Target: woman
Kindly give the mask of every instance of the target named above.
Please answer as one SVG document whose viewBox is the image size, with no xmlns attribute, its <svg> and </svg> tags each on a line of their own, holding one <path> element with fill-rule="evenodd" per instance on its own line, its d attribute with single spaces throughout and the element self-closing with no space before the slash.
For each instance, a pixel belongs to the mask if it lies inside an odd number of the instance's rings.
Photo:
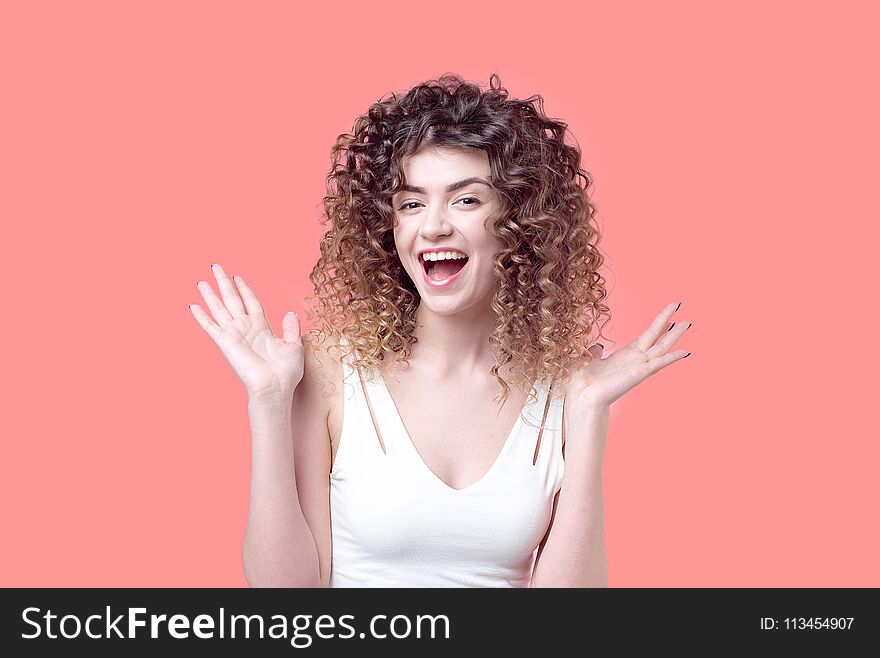
<svg viewBox="0 0 880 658">
<path fill-rule="evenodd" d="M 607 586 L 601 473 L 611 403 L 644 379 L 690 353 L 670 350 L 690 324 L 668 323 L 680 304 L 670 303 L 639 338 L 603 359 L 603 346 L 588 337 L 608 312 L 593 204 L 586 192 L 592 180 L 581 167 L 581 150 L 563 143 L 567 126 L 544 115 L 541 96 L 512 100 L 493 74 L 488 91 L 447 74 L 374 104 L 333 147 L 320 258 L 311 275 L 319 305 L 318 326 L 303 338 L 296 313 L 284 316 L 282 338 L 274 336 L 256 295 L 239 275 L 230 280 L 219 264 L 212 267 L 223 301 L 205 281 L 197 284 L 215 320 L 193 304 L 194 317 L 219 346 L 247 389 L 253 446 L 250 510 L 243 548 L 245 575 L 252 586 L 340 587 L 379 586 L 546 587 Z"/>
</svg>

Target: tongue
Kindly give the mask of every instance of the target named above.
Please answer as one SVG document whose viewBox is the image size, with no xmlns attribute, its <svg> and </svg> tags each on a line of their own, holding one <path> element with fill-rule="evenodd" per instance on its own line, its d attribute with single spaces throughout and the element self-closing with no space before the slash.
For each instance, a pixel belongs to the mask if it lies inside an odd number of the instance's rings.
<svg viewBox="0 0 880 658">
<path fill-rule="evenodd" d="M 429 278 L 436 281 L 440 281 L 450 277 L 462 269 L 466 261 L 464 258 L 451 260 L 448 259 L 434 262 L 429 268 L 428 273 Z"/>
</svg>

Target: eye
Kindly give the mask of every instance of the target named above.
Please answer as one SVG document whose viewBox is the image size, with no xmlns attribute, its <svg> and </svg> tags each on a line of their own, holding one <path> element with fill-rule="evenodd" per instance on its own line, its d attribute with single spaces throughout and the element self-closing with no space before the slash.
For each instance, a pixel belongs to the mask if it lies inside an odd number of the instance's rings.
<svg viewBox="0 0 880 658">
<path fill-rule="evenodd" d="M 473 206 L 482 205 L 482 201 L 475 197 L 464 197 L 455 203 L 459 203 L 465 201 L 470 201 L 474 203 L 466 203 L 461 205 L 469 206 Z M 420 203 L 415 201 L 411 201 L 401 205 L 397 210 L 411 210 L 410 206 L 414 204 L 418 204 Z"/>
</svg>

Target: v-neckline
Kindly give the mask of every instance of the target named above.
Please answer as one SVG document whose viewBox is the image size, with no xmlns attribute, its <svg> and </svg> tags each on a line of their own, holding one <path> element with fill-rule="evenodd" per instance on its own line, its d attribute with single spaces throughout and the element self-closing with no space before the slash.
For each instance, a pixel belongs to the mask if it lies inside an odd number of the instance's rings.
<svg viewBox="0 0 880 658">
<path fill-rule="evenodd" d="M 520 410 L 513 426 L 510 430 L 498 454 L 487 471 L 476 481 L 462 488 L 453 487 L 435 473 L 428 465 L 416 447 L 403 420 L 399 410 L 380 370 L 376 368 L 378 380 L 383 393 L 393 410 L 397 425 L 407 449 L 411 451 L 419 465 L 429 478 L 450 492 L 462 494 L 471 490 L 482 484 L 491 476 L 508 452 L 515 436 L 520 430 L 523 423 L 523 415 L 529 406 L 527 394 L 526 402 Z M 540 401 L 540 390 L 533 404 Z M 537 385 L 539 380 L 535 380 L 533 387 Z"/>
</svg>

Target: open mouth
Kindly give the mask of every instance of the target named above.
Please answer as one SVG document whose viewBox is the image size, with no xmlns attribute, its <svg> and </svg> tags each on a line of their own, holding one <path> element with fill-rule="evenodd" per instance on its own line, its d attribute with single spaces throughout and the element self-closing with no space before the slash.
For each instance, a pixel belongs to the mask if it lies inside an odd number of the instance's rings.
<svg viewBox="0 0 880 658">
<path fill-rule="evenodd" d="M 469 259 L 465 256 L 464 258 L 437 260 L 439 261 L 426 261 L 420 257 L 421 264 L 424 271 L 428 278 L 434 281 L 442 281 L 454 276 L 462 270 Z"/>
</svg>

